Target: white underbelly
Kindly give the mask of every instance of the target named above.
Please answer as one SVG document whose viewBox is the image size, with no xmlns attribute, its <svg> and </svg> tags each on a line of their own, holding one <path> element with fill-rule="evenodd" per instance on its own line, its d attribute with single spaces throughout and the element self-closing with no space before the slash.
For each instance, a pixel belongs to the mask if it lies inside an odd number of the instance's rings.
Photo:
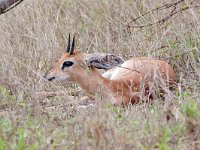
<svg viewBox="0 0 200 150">
<path fill-rule="evenodd" d="M 110 80 L 118 79 L 119 77 L 119 75 L 122 70 L 122 68 L 118 67 L 114 67 L 116 68 L 111 68 L 113 69 L 109 70 L 102 74 L 103 77 Z"/>
</svg>

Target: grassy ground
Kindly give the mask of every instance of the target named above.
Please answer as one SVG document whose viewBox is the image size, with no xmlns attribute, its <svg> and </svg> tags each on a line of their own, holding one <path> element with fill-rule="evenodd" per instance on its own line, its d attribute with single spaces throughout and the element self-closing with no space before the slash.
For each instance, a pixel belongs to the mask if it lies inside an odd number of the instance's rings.
<svg viewBox="0 0 200 150">
<path fill-rule="evenodd" d="M 114 149 L 119 150 L 140 149 L 147 150 L 151 149 L 170 150 L 174 149 L 187 150 L 200 149 L 200 35 L 200 8 L 195 6 L 199 5 L 197 0 L 190 4 L 193 0 L 186 0 L 172 8 L 159 9 L 144 16 L 141 14 L 175 1 L 155 0 L 140 0 L 142 1 L 126 0 L 111 1 L 109 0 L 33 0 L 25 0 L 21 5 L 7 13 L 0 16 L 0 47 L 0 150 L 49 149 L 100 149 Z M 68 32 L 76 33 L 77 39 L 77 49 L 83 50 L 88 53 L 97 52 L 107 52 L 117 54 L 127 59 L 131 57 L 142 56 L 150 56 L 164 59 L 170 63 L 174 68 L 176 73 L 178 85 L 176 89 L 171 93 L 167 94 L 164 102 L 157 98 L 152 105 L 144 103 L 123 108 L 114 107 L 108 103 L 99 99 L 92 103 L 95 105 L 89 105 L 85 108 L 81 104 L 80 98 L 84 96 L 84 91 L 80 90 L 75 84 L 66 85 L 62 83 L 49 83 L 43 79 L 43 75 L 49 68 L 63 53 L 67 43 Z M 167 17 L 172 10 L 176 7 L 175 11 L 189 6 L 193 6 L 192 7 L 174 15 L 159 24 L 154 23 Z M 136 21 L 130 22 L 139 15 L 140 17 Z"/>
</svg>

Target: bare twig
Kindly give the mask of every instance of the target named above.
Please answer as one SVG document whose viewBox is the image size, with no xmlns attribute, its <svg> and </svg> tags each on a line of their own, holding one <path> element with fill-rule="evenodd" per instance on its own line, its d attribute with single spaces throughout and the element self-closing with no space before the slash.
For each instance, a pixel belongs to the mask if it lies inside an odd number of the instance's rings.
<svg viewBox="0 0 200 150">
<path fill-rule="evenodd" d="M 0 14 L 3 14 L 7 12 L 15 7 L 20 4 L 23 0 L 0 0 Z"/>
<path fill-rule="evenodd" d="M 130 30 L 130 28 L 142 28 L 150 26 L 153 26 L 158 24 L 161 25 L 171 18 L 175 15 L 180 14 L 182 12 L 194 7 L 197 7 L 195 6 L 191 6 L 195 0 L 192 0 L 192 2 L 190 2 L 189 6 L 184 7 L 177 10 L 177 6 L 180 4 L 185 2 L 185 0 L 179 0 L 179 1 L 161 6 L 149 11 L 135 18 L 129 22 L 128 21 L 127 26 Z M 169 14 L 169 15 L 164 18 L 161 19 L 155 22 L 146 24 L 144 25 L 142 25 L 134 26 L 130 24 L 136 21 L 142 17 L 143 17 L 153 12 L 162 10 L 166 9 L 170 9 L 168 8 L 173 8 Z"/>
<path fill-rule="evenodd" d="M 161 10 L 172 7 L 173 5 L 173 7 L 182 2 L 186 0 L 180 0 L 180 1 L 170 4 L 166 4 L 162 6 L 158 7 L 143 14 L 135 18 L 128 23 L 128 25 L 133 22 L 134 22 L 140 18 L 149 14 L 156 11 Z"/>
</svg>

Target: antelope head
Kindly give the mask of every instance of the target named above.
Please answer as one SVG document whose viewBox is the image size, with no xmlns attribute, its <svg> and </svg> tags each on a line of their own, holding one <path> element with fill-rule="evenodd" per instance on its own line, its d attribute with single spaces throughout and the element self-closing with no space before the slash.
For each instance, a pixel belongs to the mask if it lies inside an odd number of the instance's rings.
<svg viewBox="0 0 200 150">
<path fill-rule="evenodd" d="M 73 38 L 72 44 L 70 44 L 70 35 L 69 33 L 68 44 L 66 51 L 63 55 L 53 67 L 45 74 L 44 78 L 45 78 L 49 81 L 65 81 L 69 83 L 72 82 L 77 82 L 78 77 L 80 79 L 84 76 L 88 76 L 88 80 L 89 78 L 89 73 L 90 73 L 96 69 L 103 69 L 107 70 L 123 63 L 124 61 L 122 58 L 115 55 L 110 54 L 98 53 L 89 54 L 85 53 L 82 51 L 75 50 L 75 35 Z"/>
</svg>

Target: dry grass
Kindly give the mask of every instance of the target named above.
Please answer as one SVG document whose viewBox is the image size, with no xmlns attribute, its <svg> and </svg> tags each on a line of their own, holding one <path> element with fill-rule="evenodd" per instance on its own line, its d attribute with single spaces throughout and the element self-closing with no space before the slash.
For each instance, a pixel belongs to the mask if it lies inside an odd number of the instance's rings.
<svg viewBox="0 0 200 150">
<path fill-rule="evenodd" d="M 177 149 L 200 149 L 200 93 L 200 36 L 200 8 L 194 7 L 174 16 L 161 25 L 149 26 L 142 28 L 128 28 L 127 23 L 138 16 L 155 8 L 171 2 L 162 0 L 146 0 L 138 1 L 124 0 L 114 1 L 104 0 L 100 1 L 96 0 L 81 0 L 77 1 L 69 0 L 25 0 L 20 6 L 5 14 L 0 16 L 0 111 L 0 150 L 22 149 L 128 149 L 158 149 L 162 150 Z M 127 108 L 118 108 L 100 100 L 96 100 L 93 105 L 88 105 L 87 108 L 80 107 L 81 102 L 80 98 L 84 96 L 83 91 L 73 84 L 69 85 L 64 85 L 60 83 L 51 83 L 44 81 L 43 75 L 49 68 L 62 54 L 66 46 L 67 37 L 69 32 L 77 34 L 77 49 L 83 50 L 89 52 L 107 52 L 117 54 L 127 59 L 130 57 L 143 56 L 159 57 L 168 61 L 174 68 L 176 72 L 178 83 L 177 89 L 167 95 L 164 102 L 159 99 L 152 104 L 142 104 L 131 106 Z M 171 9 L 164 9 L 139 18 L 137 21 L 131 23 L 131 26 L 139 26 L 155 22 L 168 15 Z M 181 8 L 190 5 L 191 0 L 187 0 L 176 8 Z M 191 5 L 199 5 L 197 0 Z"/>
</svg>

